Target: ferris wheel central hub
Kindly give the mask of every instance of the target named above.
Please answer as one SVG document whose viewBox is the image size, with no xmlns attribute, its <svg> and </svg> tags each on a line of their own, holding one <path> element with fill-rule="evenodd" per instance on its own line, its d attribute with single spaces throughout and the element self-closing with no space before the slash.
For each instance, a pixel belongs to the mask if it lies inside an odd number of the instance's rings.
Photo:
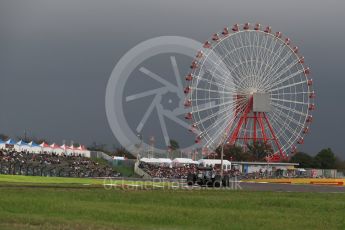
<svg viewBox="0 0 345 230">
<path fill-rule="evenodd" d="M 271 102 L 270 95 L 267 93 L 253 93 L 253 112 L 270 112 L 271 110 Z"/>
</svg>

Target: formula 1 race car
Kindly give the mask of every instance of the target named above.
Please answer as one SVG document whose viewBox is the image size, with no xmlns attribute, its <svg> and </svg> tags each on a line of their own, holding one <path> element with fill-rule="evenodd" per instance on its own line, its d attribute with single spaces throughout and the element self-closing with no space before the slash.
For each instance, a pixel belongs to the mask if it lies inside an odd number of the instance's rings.
<svg viewBox="0 0 345 230">
<path fill-rule="evenodd" d="M 225 187 L 229 187 L 230 182 L 230 178 L 229 175 L 223 175 L 223 177 L 212 168 L 208 167 L 199 167 L 197 173 L 191 173 L 187 175 L 187 184 L 188 186 L 192 186 L 196 184 L 200 186 L 213 187 L 221 187 L 221 186 Z"/>
</svg>

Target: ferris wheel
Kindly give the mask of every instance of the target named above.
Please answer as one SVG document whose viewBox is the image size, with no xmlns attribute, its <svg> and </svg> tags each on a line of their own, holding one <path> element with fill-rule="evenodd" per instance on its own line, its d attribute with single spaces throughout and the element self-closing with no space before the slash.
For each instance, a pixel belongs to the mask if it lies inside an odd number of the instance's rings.
<svg viewBox="0 0 345 230">
<path fill-rule="evenodd" d="M 311 113 L 315 108 L 314 99 L 313 80 L 309 77 L 310 69 L 304 65 L 304 57 L 300 55 L 298 47 L 293 45 L 290 39 L 286 37 L 280 32 L 272 32 L 271 27 L 263 27 L 259 24 L 253 25 L 246 23 L 241 25 L 236 24 L 230 29 L 224 28 L 222 32 L 214 34 L 209 41 L 204 42 L 202 50 L 198 51 L 194 60 L 191 65 L 191 72 L 186 76 L 187 86 L 184 91 L 186 95 L 185 106 L 191 109 L 184 117 L 192 122 L 190 130 L 196 134 L 196 143 L 200 143 L 204 148 L 212 150 L 225 143 L 245 147 L 249 144 L 256 142 L 263 142 L 270 146 L 273 152 L 267 159 L 273 161 L 283 159 L 296 152 L 296 144 L 304 144 L 304 135 L 308 133 L 310 124 L 313 119 Z"/>
</svg>

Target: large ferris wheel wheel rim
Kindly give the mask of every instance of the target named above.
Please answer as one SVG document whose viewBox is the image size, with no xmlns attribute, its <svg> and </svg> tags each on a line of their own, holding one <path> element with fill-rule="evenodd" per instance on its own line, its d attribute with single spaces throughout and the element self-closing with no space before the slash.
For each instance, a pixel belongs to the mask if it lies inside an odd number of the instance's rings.
<svg viewBox="0 0 345 230">
<path fill-rule="evenodd" d="M 262 35 L 271 39 L 275 40 L 273 50 L 276 46 L 278 40 L 284 49 L 287 48 L 296 63 L 291 66 L 296 65 L 300 68 L 298 74 L 295 75 L 301 77 L 299 76 L 305 75 L 306 76 L 305 80 L 297 84 L 305 84 L 307 88 L 306 92 L 302 92 L 303 94 L 307 94 L 307 100 L 308 101 L 304 102 L 305 98 L 303 98 L 303 104 L 309 108 L 303 113 L 297 110 L 295 105 L 293 113 L 300 114 L 298 115 L 304 116 L 303 127 L 296 127 L 296 130 L 290 130 L 287 126 L 285 132 L 287 130 L 293 134 L 294 140 L 284 140 L 290 145 L 286 147 L 290 148 L 295 149 L 294 143 L 302 144 L 303 140 L 302 136 L 308 132 L 309 126 L 304 125 L 308 122 L 311 122 L 312 118 L 310 114 L 310 111 L 315 109 L 315 105 L 310 101 L 315 97 L 315 93 L 312 89 L 312 80 L 307 78 L 308 73 L 309 74 L 310 70 L 304 66 L 304 57 L 298 56 L 298 47 L 293 47 L 291 44 L 291 40 L 288 38 L 283 39 L 283 36 L 281 32 L 271 33 L 271 27 L 266 27 L 265 31 L 258 29 L 256 25 L 255 29 L 249 29 L 249 25 L 248 23 L 243 26 L 248 28 L 242 30 L 240 29 L 241 25 L 234 25 L 233 30 L 236 29 L 234 33 L 229 33 L 227 28 L 224 29 L 226 35 L 222 36 L 219 36 L 219 34 L 214 34 L 210 43 L 210 41 L 205 42 L 204 47 L 205 49 L 202 50 L 204 57 L 201 62 L 197 59 L 200 55 L 200 51 L 198 52 L 196 60 L 192 64 L 192 74 L 194 77 L 191 81 L 187 95 L 187 99 L 192 108 L 193 114 L 189 114 L 189 118 L 193 120 L 193 127 L 198 126 L 199 129 L 204 129 L 203 125 L 200 125 L 198 119 L 200 120 L 200 115 L 198 118 L 198 110 L 197 105 L 193 103 L 195 101 L 192 99 L 198 100 L 197 98 L 193 98 L 193 93 L 197 95 L 198 88 L 198 81 L 206 80 L 199 76 L 199 74 L 205 65 L 205 63 L 209 55 L 216 51 L 218 47 L 222 46 L 222 42 L 235 36 L 239 36 L 246 33 L 254 33 Z M 288 87 L 296 87 L 297 83 L 293 85 L 289 86 L 281 86 L 277 88 L 272 88 L 265 89 L 271 96 L 276 94 L 272 93 L 281 90 Z M 284 100 L 273 98 L 276 101 L 271 103 L 276 107 L 277 101 L 289 103 L 295 103 L 290 100 Z M 280 137 L 286 139 L 286 134 L 281 134 L 281 130 L 279 132 Z M 200 131 L 206 138 L 209 134 L 206 132 L 202 132 L 203 130 Z M 279 83 L 274 83 L 277 84 L 272 86 L 277 86 L 287 80 L 287 79 Z M 201 135 L 197 137 L 197 141 L 201 141 Z M 208 142 L 216 142 L 210 137 Z M 279 115 L 282 114 L 284 108 L 281 108 Z M 279 117 L 276 118 L 272 115 L 271 119 L 279 119 Z M 301 120 L 297 125 L 302 125 Z M 221 135 L 223 130 L 217 133 Z M 290 72 L 291 67 L 286 70 Z M 302 93 L 295 91 L 295 94 Z M 278 71 L 281 66 L 275 70 Z M 290 75 L 293 80 L 294 76 Z M 272 40 L 270 44 L 272 46 Z M 243 48 L 243 46 L 237 49 Z M 217 71 L 216 67 L 214 71 Z M 206 141 L 206 146 L 208 146 Z M 219 87 L 219 84 L 216 86 Z M 285 74 L 284 72 L 281 74 Z M 275 123 L 278 121 L 274 121 Z"/>
</svg>

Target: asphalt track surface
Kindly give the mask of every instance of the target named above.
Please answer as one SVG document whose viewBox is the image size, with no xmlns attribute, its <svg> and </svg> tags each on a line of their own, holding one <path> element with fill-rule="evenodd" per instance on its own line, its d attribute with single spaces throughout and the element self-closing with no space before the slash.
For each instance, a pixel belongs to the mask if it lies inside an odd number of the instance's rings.
<svg viewBox="0 0 345 230">
<path fill-rule="evenodd" d="M 271 183 L 256 183 L 240 182 L 239 185 L 243 190 L 256 191 L 265 191 L 286 192 L 310 192 L 331 193 L 345 193 L 345 186 L 325 185 L 319 185 L 297 184 L 283 184 L 281 183 L 277 184 Z"/>
<path fill-rule="evenodd" d="M 345 193 L 345 186 L 329 185 L 324 185 L 302 184 L 292 184 L 278 183 L 256 182 L 246 182 L 240 181 L 238 182 L 230 181 L 230 190 L 234 190 L 238 189 L 250 191 L 262 191 L 285 192 L 306 192 L 329 193 Z M 195 185 L 191 187 L 187 186 L 187 185 L 185 180 L 169 180 L 172 181 L 177 182 L 181 188 L 198 189 L 202 189 L 206 187 L 201 188 L 200 186 Z M 147 180 L 135 178 L 125 178 L 132 181 L 153 181 L 151 180 Z M 206 189 L 213 189 L 213 188 L 208 188 Z M 214 188 L 215 190 L 220 188 Z"/>
</svg>

